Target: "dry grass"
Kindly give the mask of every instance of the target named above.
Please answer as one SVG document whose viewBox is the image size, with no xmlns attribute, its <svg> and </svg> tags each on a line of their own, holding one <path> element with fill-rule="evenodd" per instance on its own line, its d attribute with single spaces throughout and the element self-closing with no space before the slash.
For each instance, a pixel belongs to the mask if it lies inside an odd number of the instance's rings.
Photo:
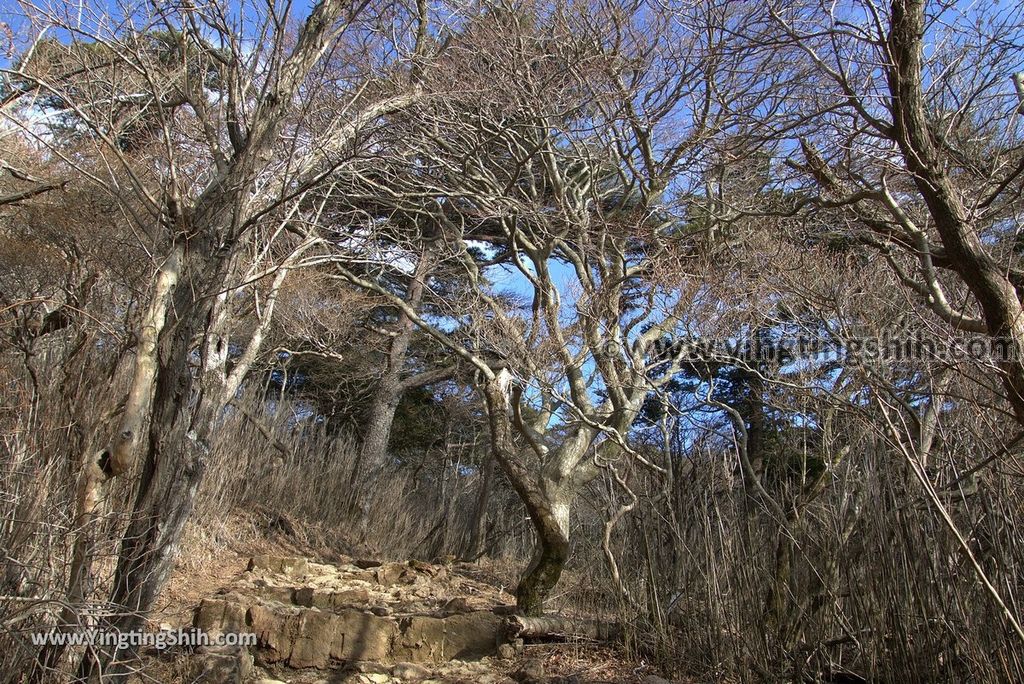
<svg viewBox="0 0 1024 684">
<path fill-rule="evenodd" d="M 628 628 L 623 662 L 645 663 L 697 680 L 823 679 L 845 671 L 882 681 L 1011 681 L 1024 671 L 1023 657 L 1001 617 L 968 568 L 951 534 L 923 502 L 900 461 L 865 435 L 821 496 L 805 508 L 794 540 L 785 607 L 779 622 L 766 619 L 766 597 L 776 583 L 780 525 L 756 497 L 747 494 L 732 470 L 708 464 L 682 472 L 670 491 L 635 474 L 641 505 L 616 531 L 613 544 L 634 602 L 621 604 L 606 575 L 598 542 L 609 503 L 607 487 L 595 482 L 576 509 L 572 562 L 551 604 L 554 609 L 618 619 Z M 330 434 L 302 403 L 264 402 L 251 395 L 221 416 L 207 478 L 181 548 L 175 577 L 154 620 L 181 624 L 198 598 L 242 569 L 245 557 L 266 547 L 330 560 L 333 554 L 429 559 L 461 554 L 473 524 L 480 474 L 462 465 L 458 453 L 397 459 L 379 473 L 353 472 L 355 446 L 349 438 Z M 68 388 L 67 368 L 37 373 L 37 388 L 11 365 L 3 371 L 0 456 L 0 543 L 5 559 L 0 617 L 0 674 L 17 682 L 36 655 L 24 635 L 53 625 L 62 608 L 71 548 L 74 489 L 80 455 L 106 438 L 94 407 Z M 1019 589 L 1024 502 L 1013 479 L 992 477 L 950 499 L 950 509 L 995 583 L 1011 601 Z M 508 592 L 531 549 L 530 526 L 513 494 L 500 478 L 489 506 L 488 554 L 480 569 Z M 75 606 L 82 618 L 107 596 L 112 564 L 130 495 L 129 480 L 109 494 L 95 539 L 96 575 L 89 606 Z M 76 378 L 81 391 L 122 381 L 100 358 L 84 360 Z M 569 645 L 559 652 L 582 673 L 590 647 Z M 937 484 L 953 481 L 959 471 L 951 465 L 935 471 Z M 368 495 L 365 521 L 353 505 L 356 491 Z M 852 532 L 846 540 L 841 532 L 852 519 Z"/>
</svg>

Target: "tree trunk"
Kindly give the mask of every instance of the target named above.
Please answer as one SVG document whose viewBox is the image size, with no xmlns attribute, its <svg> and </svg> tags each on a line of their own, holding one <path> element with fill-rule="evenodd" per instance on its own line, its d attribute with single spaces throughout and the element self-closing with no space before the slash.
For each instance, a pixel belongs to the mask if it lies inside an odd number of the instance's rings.
<svg viewBox="0 0 1024 684">
<path fill-rule="evenodd" d="M 525 616 L 539 616 L 543 613 L 544 603 L 560 577 L 569 554 L 569 523 L 570 505 L 573 491 L 560 491 L 552 480 L 539 474 L 539 483 L 521 462 L 515 452 L 512 431 L 509 383 L 503 372 L 485 384 L 485 393 L 492 436 L 493 453 L 526 507 L 536 533 L 535 548 L 530 564 L 524 572 L 516 589 L 517 607 Z"/>
<path fill-rule="evenodd" d="M 794 541 L 787 530 L 782 529 L 776 543 L 776 549 L 774 562 L 772 584 L 769 589 L 766 610 L 766 622 L 769 627 L 773 628 L 780 643 L 787 647 L 791 646 L 789 636 L 790 622 L 794 617 L 792 609 L 792 583 L 795 558 L 794 553 Z"/>
<path fill-rule="evenodd" d="M 526 508 L 536 533 L 535 548 L 531 561 L 521 578 L 516 590 L 517 608 L 525 616 L 541 616 L 545 602 L 560 578 L 569 554 L 570 514 L 573 501 L 581 488 L 598 474 L 597 470 L 581 460 L 596 438 L 597 431 L 585 427 L 565 440 L 557 452 L 547 454 L 539 468 L 533 469 L 526 465 L 529 452 L 533 454 L 533 446 L 518 451 L 513 437 L 512 380 L 506 369 L 484 380 L 482 388 L 487 406 L 492 454 Z M 633 410 L 639 410 L 638 401 Z"/>
<path fill-rule="evenodd" d="M 1024 424 L 1024 307 L 1013 284 L 1000 264 L 988 253 L 968 210 L 945 169 L 931 132 L 922 82 L 926 3 L 922 0 L 895 0 L 892 5 L 891 29 L 887 46 L 894 62 L 887 70 L 893 115 L 892 136 L 899 146 L 907 167 L 935 225 L 952 266 L 980 304 L 989 335 L 1006 345 L 1006 358 L 998 360 L 1004 386 L 1018 422 Z"/>
<path fill-rule="evenodd" d="M 584 619 L 572 619 L 558 616 L 528 617 L 515 615 L 509 618 L 511 633 L 518 637 L 525 638 L 565 637 L 590 639 L 601 641 L 610 641 L 620 639 L 623 633 L 622 626 L 618 623 Z"/>
<path fill-rule="evenodd" d="M 370 494 L 378 472 L 385 464 L 393 421 L 401 395 L 397 380 L 397 374 L 388 370 L 381 380 L 372 402 L 368 418 L 363 430 L 363 441 L 356 458 L 350 478 L 349 513 L 356 515 L 356 527 L 360 542 L 364 542 L 369 532 Z"/>
<path fill-rule="evenodd" d="M 370 411 L 363 433 L 363 442 L 361 450 L 361 465 L 372 473 L 379 469 L 385 461 L 395 414 L 403 393 L 408 388 L 401 380 L 416 324 L 404 310 L 399 309 L 394 333 L 391 338 L 385 368 L 372 402 Z M 418 310 L 422 302 L 427 279 L 433 264 L 430 252 L 425 250 L 418 260 L 406 291 L 405 301 L 411 309 Z"/>
<path fill-rule="evenodd" d="M 487 458 L 482 466 L 480 490 L 477 499 L 473 524 L 467 544 L 462 556 L 465 561 L 472 562 L 481 557 L 484 553 L 488 520 L 487 511 L 493 485 L 494 458 Z"/>
<path fill-rule="evenodd" d="M 350 480 L 350 511 L 358 516 L 356 525 L 359 532 L 360 540 L 365 540 L 368 530 L 370 484 L 386 462 L 391 432 L 397 408 L 407 387 L 401 379 L 415 327 L 413 320 L 404 310 L 400 308 L 389 346 L 385 369 L 378 383 L 362 433 L 362 442 Z M 406 292 L 405 302 L 415 311 L 421 304 L 428 274 L 433 264 L 428 251 L 420 256 Z M 365 477 L 360 484 L 359 479 L 364 473 Z"/>
<path fill-rule="evenodd" d="M 388 369 L 384 378 L 379 382 L 377 391 L 373 398 L 363 433 L 360 462 L 363 469 L 372 474 L 385 464 L 395 415 L 401 399 L 402 390 L 396 373 Z M 404 361 L 404 349 L 401 355 Z"/>
<path fill-rule="evenodd" d="M 751 464 L 755 472 L 759 476 L 763 475 L 765 466 L 765 452 L 764 448 L 765 428 L 764 403 L 764 381 L 759 368 L 752 372 L 745 373 L 747 385 L 745 392 L 747 396 L 744 408 L 749 422 L 748 433 L 748 453 Z M 776 467 L 783 467 L 780 463 Z"/>
<path fill-rule="evenodd" d="M 200 374 L 193 373 L 190 361 L 196 338 L 203 332 L 214 300 L 208 296 L 222 275 L 227 260 L 198 255 L 210 253 L 196 246 L 190 253 L 189 268 L 183 270 L 182 284 L 174 291 L 172 311 L 177 313 L 178 321 L 166 328 L 160 340 L 153 406 L 139 484 L 128 527 L 123 537 L 115 572 L 111 603 L 120 611 L 107 627 L 120 632 L 140 629 L 171 573 L 175 553 L 207 465 L 212 421 L 223 404 L 222 388 L 203 388 Z M 98 673 L 113 674 L 123 671 L 116 650 L 108 650 L 83 659 L 79 673 L 87 681 Z"/>
<path fill-rule="evenodd" d="M 536 534 L 534 554 L 529 565 L 522 576 L 516 590 L 517 607 L 525 616 L 539 616 L 543 614 L 544 604 L 559 580 L 569 555 L 569 519 L 572 494 L 565 492 L 542 493 L 536 490 L 530 501 L 526 502 Z"/>
</svg>

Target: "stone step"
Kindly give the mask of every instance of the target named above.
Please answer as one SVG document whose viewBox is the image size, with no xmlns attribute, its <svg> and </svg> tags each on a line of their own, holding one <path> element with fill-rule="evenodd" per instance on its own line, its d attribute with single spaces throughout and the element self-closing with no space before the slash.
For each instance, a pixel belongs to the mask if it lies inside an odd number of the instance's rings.
<svg viewBox="0 0 1024 684">
<path fill-rule="evenodd" d="M 473 611 L 442 617 L 426 615 L 382 616 L 357 608 L 332 606 L 327 610 L 312 606 L 288 604 L 274 600 L 230 594 L 223 597 L 203 600 L 195 613 L 194 626 L 209 634 L 232 632 L 248 632 L 257 634 L 257 659 L 267 664 L 280 663 L 295 668 L 311 667 L 324 668 L 340 662 L 364 661 L 426 663 L 439 663 L 454 659 L 471 660 L 494 654 L 506 639 L 508 624 L 506 619 L 489 611 Z M 305 602 L 315 604 L 317 593 L 312 591 Z M 331 605 L 333 599 L 323 599 Z"/>
<path fill-rule="evenodd" d="M 361 567 L 369 562 L 360 560 L 358 565 L 334 567 L 335 571 L 347 580 L 365 582 L 385 587 L 400 584 L 412 583 L 420 576 L 441 579 L 446 573 L 445 568 L 415 561 L 407 563 L 379 562 L 371 567 Z M 310 576 L 316 565 L 301 557 L 283 557 L 268 555 L 259 555 L 251 557 L 247 568 L 249 572 L 266 575 L 301 579 Z"/>
</svg>

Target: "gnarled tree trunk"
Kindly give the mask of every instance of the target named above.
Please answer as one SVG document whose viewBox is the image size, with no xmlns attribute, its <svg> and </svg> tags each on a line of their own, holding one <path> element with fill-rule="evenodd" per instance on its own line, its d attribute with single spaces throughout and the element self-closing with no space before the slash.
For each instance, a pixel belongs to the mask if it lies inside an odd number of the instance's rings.
<svg viewBox="0 0 1024 684">
<path fill-rule="evenodd" d="M 527 468 L 527 453 L 518 449 L 515 443 L 511 401 L 518 401 L 518 394 L 512 397 L 509 392 L 509 372 L 505 369 L 483 383 L 492 443 L 492 455 L 507 477 L 526 508 L 536 535 L 533 555 L 516 588 L 517 608 L 526 616 L 542 616 L 545 602 L 560 578 L 569 556 L 570 544 L 570 516 L 574 499 L 583 486 L 597 475 L 597 470 L 581 460 L 598 434 L 595 430 L 583 427 L 546 458 L 542 468 Z"/>
<path fill-rule="evenodd" d="M 115 573 L 111 601 L 120 611 L 108 627 L 122 632 L 140 629 L 173 569 L 173 559 L 207 465 L 213 419 L 223 405 L 224 398 L 221 388 L 203 388 L 201 377 L 192 371 L 190 360 L 197 336 L 202 334 L 214 301 L 212 296 L 223 277 L 227 259 L 208 256 L 212 250 L 202 248 L 201 244 L 189 244 L 180 284 L 173 292 L 170 325 L 166 326 L 157 346 L 152 409 L 141 474 L 129 524 L 123 536 Z M 87 681 L 99 671 L 117 673 L 119 654 L 112 649 L 83 659 L 79 673 Z"/>
<path fill-rule="evenodd" d="M 534 490 L 532 494 L 524 499 L 536 534 L 534 553 L 516 588 L 517 607 L 526 616 L 538 616 L 543 614 L 544 604 L 559 580 L 569 556 L 570 542 L 570 519 L 571 505 L 576 494 L 575 487 L 541 487 Z"/>
</svg>

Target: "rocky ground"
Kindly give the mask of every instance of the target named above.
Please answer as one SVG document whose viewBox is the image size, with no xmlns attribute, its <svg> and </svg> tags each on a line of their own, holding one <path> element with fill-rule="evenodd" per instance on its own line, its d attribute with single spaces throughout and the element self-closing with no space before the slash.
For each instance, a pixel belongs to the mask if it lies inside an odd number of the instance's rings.
<svg viewBox="0 0 1024 684">
<path fill-rule="evenodd" d="M 304 557 L 268 554 L 250 557 L 244 566 L 188 587 L 178 587 L 179 597 L 189 604 L 190 626 L 211 635 L 229 632 L 256 633 L 257 647 L 178 649 L 148 654 L 143 680 L 252 684 L 382 684 L 409 682 L 476 684 L 665 683 L 647 669 L 625 664 L 612 645 L 567 639 L 532 641 L 521 638 L 521 624 L 512 616 L 513 600 L 499 580 L 474 565 L 459 563 L 392 562 L 340 557 L 323 564 Z M 178 610 L 163 627 L 182 628 L 186 611 Z"/>
</svg>

